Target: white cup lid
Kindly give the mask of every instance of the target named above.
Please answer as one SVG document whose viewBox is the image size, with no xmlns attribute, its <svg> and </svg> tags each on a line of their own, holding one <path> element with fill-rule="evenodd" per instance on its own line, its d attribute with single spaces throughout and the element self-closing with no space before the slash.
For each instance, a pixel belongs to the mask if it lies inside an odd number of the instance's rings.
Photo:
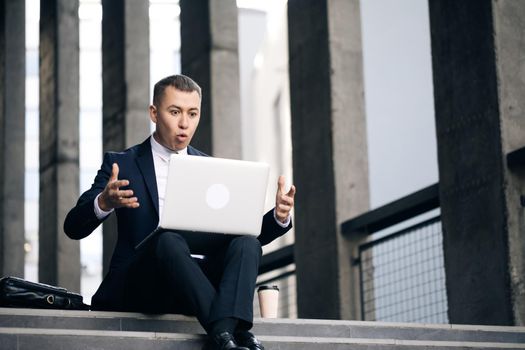
<svg viewBox="0 0 525 350">
<path fill-rule="evenodd" d="M 261 285 L 263 286 L 259 286 L 258 291 L 267 290 L 275 290 L 279 291 L 279 290 L 278 286 L 274 285 Z"/>
</svg>

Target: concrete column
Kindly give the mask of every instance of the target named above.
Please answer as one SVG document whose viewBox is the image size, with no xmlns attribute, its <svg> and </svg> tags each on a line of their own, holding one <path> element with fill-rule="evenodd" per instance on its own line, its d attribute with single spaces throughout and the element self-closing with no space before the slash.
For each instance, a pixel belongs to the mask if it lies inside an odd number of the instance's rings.
<svg viewBox="0 0 525 350">
<path fill-rule="evenodd" d="M 525 50 L 525 42 L 522 37 L 525 32 L 525 2 L 517 0 L 493 1 L 493 13 L 496 48 L 500 121 L 502 129 L 502 145 L 504 155 L 525 146 L 525 62 L 522 57 Z M 525 212 L 520 202 L 520 195 L 525 194 L 525 164 L 517 169 L 504 169 L 507 212 L 508 245 L 509 249 L 509 267 L 511 290 L 511 296 L 515 325 L 525 326 Z"/>
<path fill-rule="evenodd" d="M 240 159 L 242 155 L 239 79 L 237 6 L 235 0 L 181 0 L 181 59 L 182 73 L 191 77 L 202 87 L 203 93 L 200 124 L 192 145 L 205 152 L 216 156 Z"/>
<path fill-rule="evenodd" d="M 141 142 L 150 134 L 149 117 L 148 112 L 150 88 L 149 83 L 149 2 L 141 0 L 103 0 L 102 40 L 103 78 L 103 151 L 121 151 L 128 147 Z M 117 238 L 116 221 L 114 215 L 103 223 L 103 260 L 104 272 L 106 274 Z"/>
<path fill-rule="evenodd" d="M 297 297 L 299 318 L 359 319 L 360 313 L 358 273 L 351 267 L 352 254 L 357 254 L 357 246 L 364 236 L 356 236 L 346 239 L 341 235 L 341 223 L 369 209 L 368 171 L 362 59 L 361 31 L 359 1 L 355 0 L 288 0 L 289 54 L 294 182 L 297 187 L 295 223 L 295 258 L 297 270 Z"/>
<path fill-rule="evenodd" d="M 79 35 L 78 0 L 41 0 L 40 11 L 40 188 L 39 215 L 39 278 L 41 282 L 59 285 L 75 291 L 80 291 L 80 251 L 79 242 L 70 239 L 61 231 L 65 216 L 78 199 L 79 191 Z"/>
<path fill-rule="evenodd" d="M 443 227 L 446 278 L 450 323 L 505 325 L 523 324 L 525 300 L 524 278 L 524 242 L 525 220 L 518 196 L 525 188 L 524 168 L 509 172 L 504 162 L 506 153 L 524 145 L 525 133 L 525 120 L 522 115 L 525 108 L 525 66 L 522 58 L 525 47 L 522 37 L 525 30 L 525 3 L 518 0 L 479 0 L 473 1 L 429 0 L 434 76 L 435 110 L 440 180 L 440 196 Z"/>
<path fill-rule="evenodd" d="M 5 0 L 0 3 L 0 164 L 0 275 L 24 276 L 24 199 L 25 147 L 25 1 Z"/>
</svg>

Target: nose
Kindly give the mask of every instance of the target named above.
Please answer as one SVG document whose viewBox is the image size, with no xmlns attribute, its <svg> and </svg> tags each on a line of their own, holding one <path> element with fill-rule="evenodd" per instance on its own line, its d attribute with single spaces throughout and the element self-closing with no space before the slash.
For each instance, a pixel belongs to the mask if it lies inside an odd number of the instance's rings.
<svg viewBox="0 0 525 350">
<path fill-rule="evenodd" d="M 185 114 L 184 113 L 181 116 L 180 120 L 179 118 L 179 128 L 184 129 L 188 128 L 189 124 L 189 117 Z"/>
</svg>

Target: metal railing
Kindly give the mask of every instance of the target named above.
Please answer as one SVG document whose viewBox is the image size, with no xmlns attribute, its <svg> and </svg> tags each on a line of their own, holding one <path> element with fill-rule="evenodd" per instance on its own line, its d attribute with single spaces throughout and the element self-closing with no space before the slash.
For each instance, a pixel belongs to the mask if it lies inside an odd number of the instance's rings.
<svg viewBox="0 0 525 350">
<path fill-rule="evenodd" d="M 413 226 L 377 239 L 373 236 L 381 231 L 429 212 L 440 207 L 439 198 L 439 184 L 435 184 L 398 200 L 354 218 L 343 223 L 341 228 L 343 235 L 366 234 L 374 240 L 359 246 L 359 255 L 353 262 L 360 270 L 361 315 L 364 320 L 373 320 L 430 322 L 447 323 L 447 306 L 445 282 L 445 274 L 443 263 L 442 230 L 439 216 Z M 263 256 L 259 274 L 270 275 L 258 284 L 282 283 L 281 281 L 291 281 L 288 288 L 295 284 L 294 248 L 293 243 Z M 522 168 L 525 164 L 525 146 L 506 154 L 507 166 L 511 169 Z M 525 208 L 525 196 L 521 196 L 521 204 Z M 295 292 L 289 291 L 290 295 L 295 296 Z"/>
<path fill-rule="evenodd" d="M 426 188 L 345 222 L 341 226 L 342 235 L 363 234 L 372 239 L 359 246 L 359 255 L 353 262 L 359 269 L 361 278 L 360 287 L 362 320 L 448 323 L 441 225 L 439 216 L 433 218 L 380 238 L 375 238 L 387 229 L 439 208 L 439 185 L 435 184 Z M 293 243 L 263 256 L 259 274 L 267 277 L 260 280 L 259 284 L 277 284 L 286 281 L 288 289 L 295 284 L 294 248 Z M 295 291 L 284 297 L 288 300 L 295 296 Z"/>
<path fill-rule="evenodd" d="M 435 184 L 343 223 L 342 230 L 344 235 L 361 234 L 365 233 L 368 237 L 368 242 L 359 245 L 359 255 L 353 263 L 358 266 L 360 277 L 361 315 L 363 320 L 406 322 L 419 322 L 448 323 L 441 223 L 439 215 L 387 235 L 382 235 L 383 230 L 414 219 L 439 207 L 439 185 Z"/>
<path fill-rule="evenodd" d="M 436 323 L 448 323 L 444 264 L 442 242 L 442 234 L 440 217 L 435 217 L 387 236 L 359 246 L 361 305 L 362 319 L 369 321 L 379 320 L 384 321 Z"/>
<path fill-rule="evenodd" d="M 357 233 L 365 233 L 369 235 L 415 217 L 419 215 L 430 211 L 439 207 L 439 185 L 435 184 L 421 190 L 400 199 L 368 212 L 353 219 L 349 220 L 342 224 L 342 231 L 343 235 L 349 235 Z"/>
</svg>

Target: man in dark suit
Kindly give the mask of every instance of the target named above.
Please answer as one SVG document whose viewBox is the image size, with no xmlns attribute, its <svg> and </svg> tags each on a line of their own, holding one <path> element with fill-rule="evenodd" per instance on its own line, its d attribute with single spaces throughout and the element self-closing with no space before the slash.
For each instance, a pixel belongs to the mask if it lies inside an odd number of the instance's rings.
<svg viewBox="0 0 525 350">
<path fill-rule="evenodd" d="M 191 255 L 192 251 L 181 234 L 171 231 L 160 233 L 144 247 L 137 251 L 133 248 L 157 227 L 163 207 L 169 157 L 173 152 L 195 156 L 207 156 L 189 145 L 199 123 L 201 99 L 201 89 L 194 81 L 184 75 L 175 75 L 163 79 L 155 85 L 153 103 L 149 108 L 150 119 L 156 124 L 156 131 L 145 141 L 122 152 L 107 152 L 91 188 L 81 195 L 76 205 L 68 214 L 64 223 L 64 231 L 70 238 L 79 239 L 86 237 L 114 211 L 118 221 L 118 239 L 111 261 L 109 271 L 92 300 L 92 309 L 164 313 L 172 312 L 195 315 L 208 334 L 207 349 L 265 349 L 250 331 L 253 319 L 253 298 L 260 257 L 262 253 L 261 247 L 287 232 L 291 227 L 290 212 L 294 204 L 295 187 L 291 186 L 289 192 L 284 189 L 284 176 L 279 178 L 276 199 L 276 207 L 264 215 L 261 231 L 259 237 L 241 236 L 216 245 L 204 258 L 199 259 Z"/>
</svg>

